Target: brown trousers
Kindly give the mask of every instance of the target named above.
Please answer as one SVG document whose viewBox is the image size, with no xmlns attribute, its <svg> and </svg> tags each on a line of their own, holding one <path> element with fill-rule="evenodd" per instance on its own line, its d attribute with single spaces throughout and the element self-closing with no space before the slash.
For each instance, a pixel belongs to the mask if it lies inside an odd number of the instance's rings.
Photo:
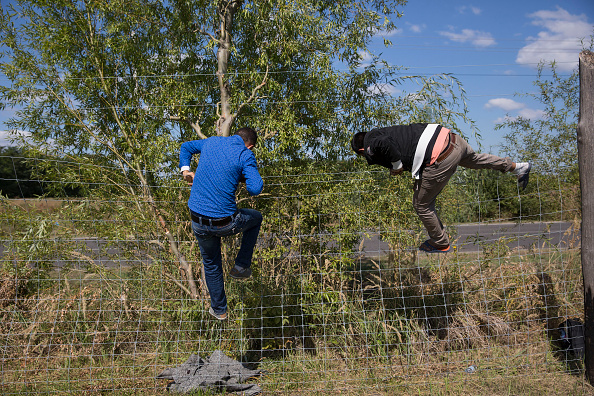
<svg viewBox="0 0 594 396">
<path fill-rule="evenodd" d="M 491 169 L 506 172 L 511 170 L 513 163 L 510 157 L 504 158 L 489 154 L 477 154 L 466 141 L 459 136 L 450 133 L 450 144 L 454 145 L 453 151 L 441 161 L 425 167 L 420 179 L 416 180 L 414 185 L 413 206 L 427 231 L 432 243 L 439 246 L 449 245 L 449 238 L 435 210 L 435 204 L 436 198 L 447 184 L 459 165 L 470 169 Z"/>
</svg>

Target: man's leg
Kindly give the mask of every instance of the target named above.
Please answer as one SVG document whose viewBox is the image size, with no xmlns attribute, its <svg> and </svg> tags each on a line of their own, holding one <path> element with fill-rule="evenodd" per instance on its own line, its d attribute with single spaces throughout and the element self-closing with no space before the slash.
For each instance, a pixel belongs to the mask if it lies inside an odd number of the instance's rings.
<svg viewBox="0 0 594 396">
<path fill-rule="evenodd" d="M 257 241 L 263 218 L 260 212 L 252 209 L 240 209 L 240 213 L 237 225 L 237 232 L 243 232 L 241 245 L 235 261 L 235 266 L 243 268 L 241 269 L 249 268 L 251 265 L 253 255 L 253 251 Z"/>
<path fill-rule="evenodd" d="M 456 141 L 463 153 L 462 157 L 459 164 L 464 167 L 474 169 L 489 169 L 498 170 L 502 172 L 509 172 L 515 169 L 515 163 L 508 157 L 503 158 L 495 155 L 482 153 L 476 153 L 468 143 L 459 136 L 456 136 Z"/>
<path fill-rule="evenodd" d="M 437 197 L 445 187 L 456 170 L 458 165 L 466 152 L 466 148 L 459 145 L 461 139 L 456 135 L 456 139 L 451 141 L 453 148 L 452 152 L 444 159 L 424 168 L 420 179 L 415 181 L 413 199 L 413 207 L 426 229 L 429 235 L 431 244 L 440 247 L 445 247 L 449 245 L 449 239 L 444 227 L 436 213 L 435 206 L 435 202 Z"/>
<path fill-rule="evenodd" d="M 510 172 L 516 175 L 518 180 L 518 184 L 521 189 L 525 189 L 529 181 L 529 176 L 532 165 L 527 162 L 523 162 L 515 163 L 508 157 L 503 158 L 495 155 L 480 153 L 476 153 L 464 139 L 458 137 L 459 144 L 467 152 L 460 161 L 460 165 L 472 169 L 489 169 L 498 170 L 502 172 Z"/>
<path fill-rule="evenodd" d="M 435 246 L 444 247 L 449 245 L 449 239 L 442 223 L 436 213 L 435 204 L 436 198 L 446 185 L 456 168 L 454 167 L 449 175 L 441 180 L 434 178 L 433 172 L 428 172 L 429 166 L 423 172 L 421 179 L 416 181 L 414 187 L 413 202 L 413 206 L 416 212 L 426 229 L 431 241 Z"/>
<path fill-rule="evenodd" d="M 211 309 L 217 314 L 223 314 L 227 312 L 227 301 L 224 286 L 224 279 L 222 266 L 221 247 L 221 238 L 217 236 L 211 236 L 195 233 L 195 235 L 198 241 L 203 261 L 205 277 L 211 300 Z"/>
</svg>

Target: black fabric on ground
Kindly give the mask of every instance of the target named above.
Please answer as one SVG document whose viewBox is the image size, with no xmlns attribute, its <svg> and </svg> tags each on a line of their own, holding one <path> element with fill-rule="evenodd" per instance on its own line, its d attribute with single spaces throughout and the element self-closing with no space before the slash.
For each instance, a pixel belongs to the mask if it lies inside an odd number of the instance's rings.
<svg viewBox="0 0 594 396">
<path fill-rule="evenodd" d="M 168 384 L 168 390 L 174 392 L 185 393 L 201 389 L 206 390 L 206 389 L 230 392 L 243 392 L 242 395 L 249 396 L 260 394 L 262 390 L 257 384 L 246 384 L 245 381 L 261 374 L 261 370 L 252 370 L 245 367 L 242 363 L 230 358 L 219 350 L 215 350 L 208 359 L 202 359 L 198 354 L 193 354 L 180 366 L 166 369 L 157 376 L 158 379 L 164 379 L 173 380 L 173 382 Z"/>
</svg>

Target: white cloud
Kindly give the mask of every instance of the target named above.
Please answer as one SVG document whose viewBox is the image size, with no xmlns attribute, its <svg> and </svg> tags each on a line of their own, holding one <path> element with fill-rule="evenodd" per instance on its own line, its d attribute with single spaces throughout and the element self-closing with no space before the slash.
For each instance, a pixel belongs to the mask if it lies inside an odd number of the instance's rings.
<svg viewBox="0 0 594 396">
<path fill-rule="evenodd" d="M 372 60 L 373 60 L 373 55 L 366 51 L 360 51 L 358 54 L 361 62 L 360 67 L 365 67 L 370 65 Z"/>
<path fill-rule="evenodd" d="M 523 109 L 518 112 L 519 116 L 524 117 L 522 118 L 534 120 L 537 119 L 541 119 L 545 117 L 545 112 L 542 110 L 525 108 L 527 109 Z"/>
<path fill-rule="evenodd" d="M 8 131 L 0 131 L 0 146 L 6 147 L 15 145 L 11 142 L 10 137 L 15 137 L 15 135 L 27 136 L 31 136 L 29 132 L 21 131 L 12 132 Z"/>
<path fill-rule="evenodd" d="M 403 33 L 403 29 L 395 28 L 388 32 L 388 31 L 383 29 L 377 30 L 374 34 L 375 37 L 379 37 L 388 38 L 393 37 L 399 35 Z"/>
<path fill-rule="evenodd" d="M 519 111 L 517 116 L 513 116 L 507 115 L 503 117 L 496 118 L 493 122 L 495 124 L 500 124 L 504 122 L 512 122 L 516 120 L 521 117 L 525 119 L 535 120 L 537 119 L 541 119 L 545 118 L 546 114 L 543 110 L 533 109 L 526 108 Z"/>
<path fill-rule="evenodd" d="M 538 11 L 527 16 L 532 20 L 531 24 L 543 28 L 536 37 L 528 37 L 530 43 L 518 51 L 516 62 L 520 64 L 528 64 L 532 67 L 542 61 L 549 62 L 556 61 L 559 69 L 567 71 L 574 69 L 578 63 L 578 54 L 582 50 L 581 39 L 586 39 L 591 35 L 594 25 L 588 22 L 586 14 L 574 15 L 559 7 L 553 11 L 549 10 Z"/>
<path fill-rule="evenodd" d="M 462 7 L 458 7 L 458 12 L 461 14 L 465 14 L 467 10 L 470 10 L 474 15 L 478 15 L 481 14 L 482 10 L 480 8 L 473 6 L 460 6 Z"/>
<path fill-rule="evenodd" d="M 426 24 L 411 24 L 410 23 L 409 28 L 413 33 L 421 33 L 426 28 Z"/>
<path fill-rule="evenodd" d="M 5 146 L 10 146 L 11 144 L 8 138 L 9 136 L 9 132 L 7 131 L 0 131 L 0 147 Z"/>
<path fill-rule="evenodd" d="M 387 30 L 381 29 L 374 32 L 374 37 L 378 37 L 386 39 L 401 35 L 407 30 L 404 28 L 400 28 L 395 28 L 388 32 Z M 427 28 L 427 24 L 412 24 L 406 21 L 406 28 L 412 33 L 420 33 Z"/>
<path fill-rule="evenodd" d="M 507 111 L 513 111 L 523 109 L 525 108 L 525 104 L 506 98 L 494 98 L 496 99 L 491 99 L 486 103 L 484 107 L 488 109 L 497 108 Z"/>
<path fill-rule="evenodd" d="M 503 117 L 498 118 L 493 122 L 497 124 L 507 121 L 515 121 L 520 117 L 532 120 L 545 118 L 545 113 L 543 110 L 527 108 L 525 104 L 506 98 L 496 98 L 488 101 L 484 106 L 487 109 L 500 109 L 507 112 L 515 112 L 517 115 L 512 115 L 508 114 Z"/>
<path fill-rule="evenodd" d="M 491 46 L 496 44 L 495 40 L 490 33 L 476 30 L 468 29 L 463 29 L 460 33 L 450 32 L 440 32 L 440 35 L 447 37 L 452 41 L 461 42 L 468 42 L 472 43 L 475 47 L 486 47 Z"/>
<path fill-rule="evenodd" d="M 392 85 L 384 83 L 381 84 L 375 84 L 369 87 L 368 92 L 373 95 L 384 94 L 392 95 L 397 94 L 402 92 L 398 89 Z"/>
</svg>

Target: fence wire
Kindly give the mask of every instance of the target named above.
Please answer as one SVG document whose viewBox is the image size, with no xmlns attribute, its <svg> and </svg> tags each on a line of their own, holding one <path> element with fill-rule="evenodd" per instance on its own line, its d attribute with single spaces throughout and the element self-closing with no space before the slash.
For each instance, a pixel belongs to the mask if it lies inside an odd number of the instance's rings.
<svg viewBox="0 0 594 396">
<path fill-rule="evenodd" d="M 256 199 L 239 192 L 240 206 L 261 210 L 264 222 L 255 254 L 252 279 L 241 282 L 226 278 L 230 320 L 219 322 L 208 314 L 209 298 L 201 280 L 201 258 L 190 227 L 186 203 L 189 189 L 177 179 L 155 174 L 148 188 L 129 175 L 123 178 L 87 178 L 90 173 L 110 174 L 114 169 L 45 159 L 10 158 L 12 162 L 26 161 L 32 171 L 1 178 L 4 192 L 10 184 L 22 193 L 0 197 L 0 259 L 2 279 L 0 290 L 1 394 L 51 394 L 99 392 L 103 394 L 164 394 L 176 380 L 158 377 L 164 370 L 180 366 L 194 353 L 207 360 L 216 350 L 261 373 L 245 383 L 261 386 L 263 394 L 426 394 L 456 392 L 516 394 L 539 389 L 557 393 L 589 394 L 592 390 L 582 379 L 583 360 L 564 345 L 559 326 L 568 318 L 583 319 L 583 297 L 580 256 L 579 187 L 560 174 L 534 172 L 528 190 L 518 191 L 514 178 L 485 171 L 459 171 L 437 202 L 455 249 L 451 254 L 429 255 L 416 249 L 426 236 L 412 208 L 412 181 L 346 166 L 341 169 L 284 173 L 278 169 L 263 169 L 266 193 Z M 231 268 L 240 239 L 232 236 L 223 240 L 224 273 Z M 34 187 L 43 198 L 22 197 Z M 197 296 L 191 292 L 190 277 L 197 283 Z M 182 270 L 184 260 L 191 266 L 191 275 Z"/>
</svg>

